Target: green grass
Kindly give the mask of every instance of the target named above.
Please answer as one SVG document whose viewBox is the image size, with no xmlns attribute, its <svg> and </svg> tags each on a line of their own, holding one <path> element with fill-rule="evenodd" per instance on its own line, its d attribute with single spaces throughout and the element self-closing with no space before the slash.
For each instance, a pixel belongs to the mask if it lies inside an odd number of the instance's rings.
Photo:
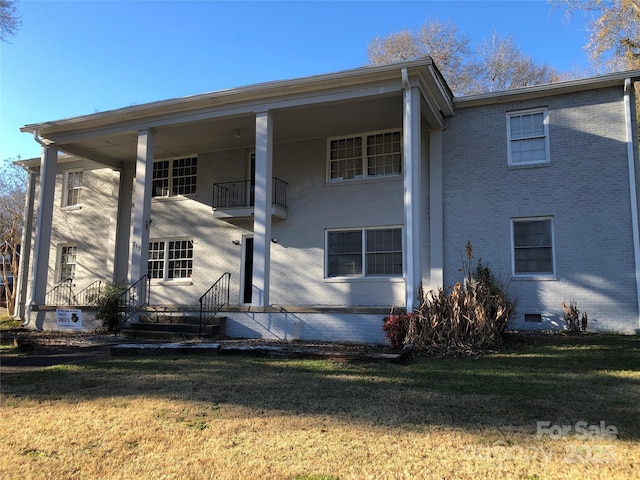
<svg viewBox="0 0 640 480">
<path fill-rule="evenodd" d="M 587 335 L 550 337 L 545 344 L 523 345 L 502 353 L 475 358 L 418 358 L 405 366 L 394 364 L 355 364 L 318 360 L 297 360 L 239 357 L 117 357 L 49 367 L 3 368 L 1 381 L 0 432 L 18 432 L 13 435 L 0 435 L 0 476 L 9 472 L 27 478 L 69 478 L 74 471 L 84 478 L 171 478 L 175 468 L 186 478 L 265 478 L 294 479 L 411 478 L 632 478 L 640 451 L 640 337 Z M 602 421 L 619 429 L 616 440 L 582 439 L 572 433 L 562 441 L 536 437 L 537 421 L 573 426 L 580 421 L 594 427 Z M 131 466 L 119 476 L 104 476 L 102 469 L 112 463 Z M 76 446 L 65 450 L 51 446 L 71 442 Z"/>
<path fill-rule="evenodd" d="M 20 328 L 22 324 L 22 320 L 12 318 L 11 316 L 5 313 L 0 313 L 0 330 L 7 330 L 11 329 Z"/>
</svg>

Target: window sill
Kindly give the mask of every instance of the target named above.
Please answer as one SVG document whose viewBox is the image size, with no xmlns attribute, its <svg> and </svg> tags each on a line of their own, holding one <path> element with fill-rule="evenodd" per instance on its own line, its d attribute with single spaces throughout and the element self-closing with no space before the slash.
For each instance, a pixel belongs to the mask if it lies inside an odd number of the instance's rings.
<svg viewBox="0 0 640 480">
<path fill-rule="evenodd" d="M 382 182 L 399 181 L 403 179 L 403 174 L 393 174 L 395 175 L 377 176 L 365 178 L 336 181 L 325 180 L 325 186 L 327 187 L 350 186 L 357 185 L 375 183 Z"/>
<path fill-rule="evenodd" d="M 533 163 L 529 163 L 517 165 L 509 164 L 508 167 L 509 170 L 517 170 L 528 169 L 545 168 L 551 166 L 551 162 L 547 161 L 545 162 Z"/>
<path fill-rule="evenodd" d="M 512 275 L 511 278 L 514 281 L 557 281 L 559 276 L 555 275 Z"/>
<path fill-rule="evenodd" d="M 191 195 L 186 195 L 164 196 L 160 196 L 152 197 L 152 202 L 164 202 L 183 201 L 195 198 L 195 194 L 189 194 Z"/>
<path fill-rule="evenodd" d="M 190 279 L 152 279 L 151 282 L 153 285 L 172 286 L 178 286 L 193 285 L 193 281 Z"/>
<path fill-rule="evenodd" d="M 61 207 L 61 210 L 64 211 L 71 211 L 78 210 L 82 209 L 82 204 L 77 204 L 75 205 L 70 205 Z"/>
<path fill-rule="evenodd" d="M 401 276 L 370 276 L 366 277 L 360 276 L 354 276 L 352 277 L 327 277 L 324 279 L 325 283 L 387 283 L 385 284 L 394 283 L 404 283 L 404 278 Z"/>
</svg>

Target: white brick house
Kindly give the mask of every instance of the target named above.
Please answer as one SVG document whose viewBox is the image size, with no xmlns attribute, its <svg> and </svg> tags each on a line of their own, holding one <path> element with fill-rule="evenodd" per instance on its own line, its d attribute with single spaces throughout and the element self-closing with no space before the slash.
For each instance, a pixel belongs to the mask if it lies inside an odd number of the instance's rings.
<svg viewBox="0 0 640 480">
<path fill-rule="evenodd" d="M 31 328 L 56 328 L 54 311 L 44 307 L 46 292 L 70 276 L 78 289 L 97 280 L 134 282 L 147 274 L 151 277 L 149 303 L 187 309 L 225 272 L 231 273 L 227 331 L 232 336 L 334 340 L 383 343 L 382 318 L 392 306 L 415 308 L 418 290 L 450 286 L 461 279 L 461 254 L 467 241 L 500 278 L 508 282 L 518 302 L 513 329 L 562 327 L 562 301 L 573 298 L 588 315 L 593 329 L 635 333 L 639 327 L 640 243 L 638 228 L 638 158 L 634 82 L 640 71 L 455 99 L 435 66 L 427 59 L 391 65 L 364 68 L 306 78 L 266 83 L 21 127 L 43 145 L 43 158 L 24 162 L 31 171 L 25 235 L 33 240 L 23 255 L 19 313 Z"/>
</svg>

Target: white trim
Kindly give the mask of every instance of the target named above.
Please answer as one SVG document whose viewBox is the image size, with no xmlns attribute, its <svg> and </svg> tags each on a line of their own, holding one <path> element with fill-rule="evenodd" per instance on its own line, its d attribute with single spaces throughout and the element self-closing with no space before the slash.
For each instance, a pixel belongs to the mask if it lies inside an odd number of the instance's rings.
<svg viewBox="0 0 640 480">
<path fill-rule="evenodd" d="M 150 238 L 149 243 L 150 244 L 154 242 L 164 242 L 163 251 L 164 256 L 162 260 L 163 264 L 162 277 L 158 278 L 150 278 L 151 282 L 155 283 L 178 284 L 192 284 L 195 259 L 195 247 L 196 243 L 193 237 L 162 237 L 160 238 Z M 192 263 L 191 268 L 191 276 L 185 277 L 179 277 L 169 278 L 168 275 L 169 268 L 168 264 L 170 259 L 169 254 L 169 242 L 181 242 L 183 241 L 191 242 L 191 249 L 192 255 L 191 259 Z M 147 266 L 149 261 L 147 256 Z M 147 272 L 149 271 L 147 267 Z"/>
<path fill-rule="evenodd" d="M 630 98 L 630 91 L 632 87 L 631 81 L 628 77 L 625 81 L 624 94 L 624 99 L 625 121 L 627 150 L 630 200 L 634 254 L 635 272 L 638 324 L 640 329 L 640 239 L 639 224 L 637 202 L 637 188 L 635 180 L 635 162 L 634 153 L 632 120 Z"/>
<path fill-rule="evenodd" d="M 168 179 L 167 195 L 154 195 L 153 188 L 153 183 L 154 179 L 152 177 L 151 190 L 152 188 L 151 194 L 153 202 L 154 201 L 161 199 L 193 198 L 196 194 L 198 181 L 198 154 L 194 154 L 190 155 L 186 155 L 164 158 L 154 158 L 153 162 L 154 168 L 157 163 L 167 161 L 169 162 L 168 172 L 167 181 Z M 196 159 L 196 178 L 193 193 L 185 194 L 172 194 L 172 185 L 174 177 L 173 174 L 173 165 L 176 160 L 185 160 L 188 159 Z"/>
<path fill-rule="evenodd" d="M 77 273 L 78 263 L 77 258 L 79 251 L 77 243 L 69 242 L 57 244 L 56 251 L 55 278 L 55 283 L 59 283 L 71 277 L 74 281 Z M 75 255 L 76 259 L 75 262 L 70 263 L 66 263 L 63 265 L 62 261 L 63 253 L 62 254 L 63 248 L 71 247 L 75 248 Z M 63 266 L 68 266 L 69 265 L 74 265 L 73 272 L 73 276 L 62 278 L 62 272 Z"/>
<path fill-rule="evenodd" d="M 507 111 L 506 114 L 507 140 L 508 167 L 523 167 L 544 165 L 550 163 L 550 147 L 549 130 L 548 126 L 549 122 L 549 115 L 547 107 L 540 107 L 536 108 L 533 108 L 521 110 Z M 512 160 L 511 145 L 513 141 L 517 141 L 522 139 L 512 139 L 511 130 L 511 125 L 510 118 L 518 116 L 528 115 L 542 113 L 543 115 L 543 122 L 545 146 L 545 160 L 539 161 L 530 161 L 515 163 Z"/>
<path fill-rule="evenodd" d="M 553 216 L 537 216 L 535 217 L 514 217 L 510 219 L 511 260 L 512 268 L 512 278 L 519 280 L 543 280 L 556 279 L 556 255 L 555 240 L 554 221 Z M 552 272 L 550 273 L 545 272 L 519 273 L 516 272 L 515 259 L 514 225 L 517 222 L 535 222 L 538 221 L 550 221 L 550 226 L 552 258 Z"/>
<path fill-rule="evenodd" d="M 84 169 L 80 167 L 81 168 L 71 168 L 63 170 L 63 180 L 61 200 L 61 208 L 66 209 L 77 209 L 82 207 L 82 203 L 80 201 L 80 195 L 83 187 L 84 181 Z M 78 172 L 82 173 L 82 179 L 80 187 L 74 187 L 74 190 L 77 189 L 79 190 L 78 197 L 78 201 L 75 203 L 69 203 L 69 177 L 70 175 Z"/>
<path fill-rule="evenodd" d="M 332 185 L 349 183 L 368 182 L 385 178 L 400 178 L 403 174 L 403 155 L 402 148 L 403 128 L 393 128 L 391 129 L 377 130 L 344 135 L 327 137 L 326 142 L 325 167 L 325 184 Z M 371 136 L 389 133 L 396 133 L 400 133 L 400 167 L 401 171 L 397 174 L 379 175 L 368 176 L 367 151 L 367 138 Z M 331 141 L 356 138 L 360 137 L 362 141 L 361 145 L 362 153 L 360 159 L 361 161 L 362 173 L 358 178 L 348 179 L 331 179 Z"/>
<path fill-rule="evenodd" d="M 362 226 L 334 228 L 329 228 L 325 229 L 324 251 L 324 281 L 358 281 L 378 279 L 395 279 L 404 280 L 404 273 L 393 275 L 367 275 L 366 268 L 366 257 L 367 253 L 366 242 L 366 232 L 378 230 L 400 230 L 402 238 L 401 247 L 401 252 L 404 264 L 406 255 L 404 237 L 405 232 L 403 225 L 389 225 L 383 226 L 366 227 Z M 362 273 L 358 275 L 329 276 L 329 245 L 328 238 L 329 234 L 335 232 L 360 232 L 362 242 L 361 246 L 362 264 Z"/>
</svg>

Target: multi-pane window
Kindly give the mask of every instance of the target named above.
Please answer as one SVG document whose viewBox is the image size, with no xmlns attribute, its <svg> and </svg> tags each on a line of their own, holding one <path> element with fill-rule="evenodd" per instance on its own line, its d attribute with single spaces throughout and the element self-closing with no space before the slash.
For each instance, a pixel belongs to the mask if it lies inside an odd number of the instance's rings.
<svg viewBox="0 0 640 480">
<path fill-rule="evenodd" d="M 362 275 L 363 264 L 362 259 L 362 230 L 357 230 L 353 231 L 328 232 L 328 277 L 343 276 L 358 276 Z"/>
<path fill-rule="evenodd" d="M 64 175 L 62 204 L 64 207 L 78 205 L 80 204 L 80 193 L 82 188 L 83 178 L 83 169 L 74 169 L 72 170 L 65 170 Z"/>
<path fill-rule="evenodd" d="M 373 276 L 374 275 L 402 275 L 402 234 L 401 229 L 381 229 L 379 230 L 368 230 L 365 232 L 366 236 L 366 269 L 367 275 Z"/>
<path fill-rule="evenodd" d="M 513 219 L 512 224 L 513 258 L 513 272 L 515 276 L 540 275 L 553 275 L 555 270 L 554 265 L 553 240 L 553 227 L 551 218 L 535 218 L 533 219 Z"/>
<path fill-rule="evenodd" d="M 165 252 L 165 241 L 152 241 L 149 243 L 148 260 L 148 274 L 151 279 L 160 279 L 164 278 Z"/>
<path fill-rule="evenodd" d="M 327 277 L 356 276 L 397 276 L 403 274 L 402 241 L 402 228 L 391 228 L 389 229 L 363 229 L 336 231 L 327 231 Z"/>
<path fill-rule="evenodd" d="M 544 108 L 537 110 L 530 110 L 518 112 L 511 112 L 507 114 L 507 125 L 509 144 L 508 157 L 509 155 L 509 164 L 514 166 L 521 165 L 545 163 L 549 163 L 549 151 L 547 121 L 547 112 Z"/>
<path fill-rule="evenodd" d="M 76 271 L 77 249 L 77 245 L 65 245 L 60 247 L 59 253 L 58 276 L 58 281 L 63 281 L 67 279 L 74 279 Z"/>
<path fill-rule="evenodd" d="M 367 136 L 367 175 L 370 177 L 375 176 L 401 174 L 401 136 L 399 131 L 371 135 Z"/>
<path fill-rule="evenodd" d="M 153 168 L 152 193 L 153 197 L 187 195 L 196 193 L 197 169 L 197 157 L 188 157 L 179 159 L 155 161 Z"/>
<path fill-rule="evenodd" d="M 358 136 L 330 139 L 328 144 L 329 156 L 329 181 L 334 182 L 349 180 L 359 180 L 365 178 L 389 175 L 396 175 L 401 173 L 402 153 L 401 131 L 392 131 Z"/>
<path fill-rule="evenodd" d="M 193 263 L 193 240 L 188 240 L 178 239 L 176 240 L 154 240 L 149 243 L 148 264 L 148 273 L 151 279 L 163 279 L 168 280 L 190 278 L 192 277 Z"/>
</svg>

